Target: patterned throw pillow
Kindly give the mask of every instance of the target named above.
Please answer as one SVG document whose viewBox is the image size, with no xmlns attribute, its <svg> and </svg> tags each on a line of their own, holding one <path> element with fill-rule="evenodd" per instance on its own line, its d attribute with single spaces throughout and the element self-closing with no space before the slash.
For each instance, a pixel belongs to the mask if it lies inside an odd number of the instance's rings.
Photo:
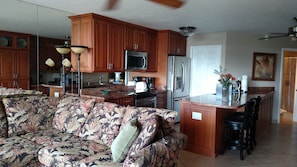
<svg viewBox="0 0 297 167">
<path fill-rule="evenodd" d="M 63 131 L 74 134 L 78 136 L 85 121 L 92 107 L 93 108 L 94 107 L 95 99 L 83 98 L 71 96 L 68 96 L 61 100 L 58 105 L 57 110 L 54 116 L 53 123 L 53 127 L 62 131 Z"/>
<path fill-rule="evenodd" d="M 125 111 L 125 107 L 122 107 L 117 104 L 113 103 L 105 102 L 97 103 L 96 103 L 94 107 L 91 111 L 87 118 L 79 136 L 89 140 L 92 140 L 101 144 L 106 144 L 104 145 L 110 146 L 115 138 L 118 134 L 120 129 L 123 116 Z"/>
<path fill-rule="evenodd" d="M 137 153 L 137 151 L 147 146 L 153 142 L 157 133 L 158 133 L 159 127 L 159 116 L 157 115 L 151 115 L 150 117 L 146 119 L 143 123 L 139 122 L 140 124 L 141 129 L 140 133 L 137 138 L 136 138 L 129 151 L 128 155 L 132 155 L 136 153 Z"/>
<path fill-rule="evenodd" d="M 24 134 L 27 132 L 33 132 L 39 130 L 46 129 L 52 126 L 52 119 L 55 111 L 58 104 L 59 99 L 58 98 L 42 96 L 25 96 L 27 97 L 11 98 L 3 98 L 3 103 L 5 107 L 8 123 L 8 136 L 15 135 L 19 135 Z"/>
</svg>

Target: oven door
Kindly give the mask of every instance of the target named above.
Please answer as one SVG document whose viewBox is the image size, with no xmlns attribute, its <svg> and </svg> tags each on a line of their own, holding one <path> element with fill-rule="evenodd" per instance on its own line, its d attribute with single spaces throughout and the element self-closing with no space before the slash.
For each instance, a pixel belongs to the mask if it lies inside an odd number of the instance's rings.
<svg viewBox="0 0 297 167">
<path fill-rule="evenodd" d="M 151 97 L 137 98 L 135 100 L 135 106 L 138 107 L 149 107 L 156 108 L 156 96 Z"/>
</svg>

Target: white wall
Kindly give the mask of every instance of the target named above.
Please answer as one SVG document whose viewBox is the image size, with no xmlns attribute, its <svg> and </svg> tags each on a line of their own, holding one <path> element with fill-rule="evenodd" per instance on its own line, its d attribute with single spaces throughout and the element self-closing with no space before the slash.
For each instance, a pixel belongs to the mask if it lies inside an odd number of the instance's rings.
<svg viewBox="0 0 297 167">
<path fill-rule="evenodd" d="M 280 105 L 279 99 L 281 94 L 279 85 L 281 81 L 280 78 L 281 54 L 282 48 L 297 48 L 297 42 L 291 42 L 289 38 L 284 38 L 272 39 L 267 41 L 263 40 L 257 40 L 262 36 L 261 35 L 237 33 L 234 32 L 230 33 L 222 33 L 200 34 L 199 33 L 194 36 L 188 38 L 187 43 L 188 53 L 190 53 L 189 49 L 191 46 L 210 45 L 222 45 L 222 66 L 226 68 L 227 72 L 232 73 L 236 77 L 240 76 L 245 75 L 251 76 L 252 70 L 253 52 L 277 53 L 276 72 L 275 81 L 253 81 L 249 80 L 249 86 L 254 87 L 275 87 L 274 101 L 273 108 L 273 114 L 272 118 L 273 122 L 279 122 L 279 113 L 278 109 Z"/>
</svg>

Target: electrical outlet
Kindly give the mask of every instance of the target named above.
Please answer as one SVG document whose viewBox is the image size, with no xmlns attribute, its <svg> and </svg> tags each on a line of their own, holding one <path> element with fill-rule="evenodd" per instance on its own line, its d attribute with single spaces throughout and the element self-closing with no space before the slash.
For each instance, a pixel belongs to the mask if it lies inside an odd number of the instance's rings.
<svg viewBox="0 0 297 167">
<path fill-rule="evenodd" d="M 192 119 L 197 120 L 202 120 L 202 113 L 198 112 L 192 112 Z"/>
</svg>

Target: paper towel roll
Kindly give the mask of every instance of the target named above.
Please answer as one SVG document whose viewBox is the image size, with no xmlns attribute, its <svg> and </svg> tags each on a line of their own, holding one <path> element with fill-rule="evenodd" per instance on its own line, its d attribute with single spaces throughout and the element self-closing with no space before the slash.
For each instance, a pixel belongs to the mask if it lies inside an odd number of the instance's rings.
<svg viewBox="0 0 297 167">
<path fill-rule="evenodd" d="M 248 79 L 247 75 L 243 75 L 242 77 L 241 84 L 241 88 L 243 92 L 247 92 L 248 88 Z"/>
</svg>

